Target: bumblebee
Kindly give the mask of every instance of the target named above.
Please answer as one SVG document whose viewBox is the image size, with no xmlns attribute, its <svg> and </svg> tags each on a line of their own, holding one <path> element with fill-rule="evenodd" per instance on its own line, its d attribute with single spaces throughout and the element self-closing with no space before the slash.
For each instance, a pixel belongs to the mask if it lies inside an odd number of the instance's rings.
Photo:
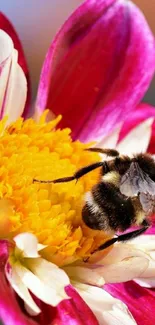
<svg viewBox="0 0 155 325">
<path fill-rule="evenodd" d="M 106 242 L 97 249 L 100 250 L 107 248 L 116 242 L 126 241 L 138 236 L 147 230 L 150 225 L 147 217 L 155 212 L 155 160 L 148 154 L 137 154 L 132 157 L 120 155 L 117 150 L 111 149 L 90 148 L 85 150 L 102 153 L 112 158 L 110 159 L 92 164 L 78 170 L 73 176 L 61 178 L 51 181 L 45 181 L 33 180 L 36 181 L 46 183 L 56 183 L 67 182 L 79 179 L 86 174 L 97 168 L 101 168 L 100 179 L 98 183 L 93 187 L 91 191 L 86 193 L 85 198 L 85 203 L 82 210 L 82 217 L 85 224 L 89 227 L 93 229 L 106 231 L 112 235 L 116 234 L 118 232 L 123 232 L 134 226 L 139 226 L 139 229 L 116 236 Z"/>
</svg>

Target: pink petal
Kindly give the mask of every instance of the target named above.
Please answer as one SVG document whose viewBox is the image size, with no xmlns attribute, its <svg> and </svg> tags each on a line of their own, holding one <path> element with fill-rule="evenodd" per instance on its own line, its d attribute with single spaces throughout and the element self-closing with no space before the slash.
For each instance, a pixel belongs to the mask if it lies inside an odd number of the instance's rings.
<svg viewBox="0 0 155 325">
<path fill-rule="evenodd" d="M 123 125 L 119 134 L 119 141 L 121 141 L 132 129 L 145 120 L 151 117 L 154 117 L 155 119 L 155 108 L 147 104 L 142 103 L 142 104 L 139 105 L 133 110 L 131 112 L 128 116 L 127 120 L 123 123 Z"/>
<path fill-rule="evenodd" d="M 0 319 L 4 324 L 9 325 L 38 325 L 33 321 L 29 318 L 22 312 L 20 307 L 17 301 L 17 297 L 12 289 L 9 285 L 5 277 L 4 267 L 7 259 L 8 257 L 8 245 L 6 241 L 0 241 Z"/>
<path fill-rule="evenodd" d="M 151 325 L 155 324 L 155 315 L 154 311 L 155 307 L 155 290 L 145 289 L 141 287 L 137 284 L 132 281 L 121 284 L 107 285 L 105 287 L 108 292 L 115 297 L 118 298 L 124 302 L 128 307 L 133 316 L 137 322 L 138 325 Z"/>
<path fill-rule="evenodd" d="M 64 116 L 59 126 L 64 127 L 69 126 L 72 130 L 73 137 L 86 141 L 90 140 L 94 138 L 100 140 L 119 120 L 124 118 L 131 108 L 135 107 L 143 96 L 151 80 L 154 70 L 154 58 L 155 52 L 153 36 L 142 14 L 132 2 L 124 0 L 120 1 L 116 0 L 98 0 L 98 1 L 86 0 L 73 14 L 66 22 L 57 35 L 48 52 L 44 63 L 40 81 L 39 89 L 36 106 L 40 113 L 46 108 L 51 109 L 56 116 L 60 113 Z"/>
<path fill-rule="evenodd" d="M 29 78 L 28 67 L 26 61 L 21 43 L 15 30 L 13 26 L 7 18 L 1 11 L 0 14 L 0 29 L 4 30 L 12 39 L 15 48 L 18 52 L 18 62 L 22 69 L 26 77 L 28 85 L 28 89 L 27 100 L 26 102 L 24 111 L 23 116 L 26 117 L 28 113 L 30 101 L 30 82 Z"/>
<path fill-rule="evenodd" d="M 155 108 L 147 104 L 140 104 L 140 105 L 136 107 L 136 109 L 131 112 L 128 116 L 127 120 L 124 123 L 121 130 L 119 137 L 119 141 L 120 141 L 136 126 L 145 120 L 151 117 L 154 117 L 155 119 Z M 155 123 L 154 121 L 152 128 L 152 133 L 149 146 L 148 148 L 148 152 L 153 153 L 155 153 Z"/>
<path fill-rule="evenodd" d="M 42 303 L 38 306 L 44 311 L 36 318 L 40 325 L 43 325 L 76 325 L 99 325 L 97 320 L 96 318 L 90 309 L 74 288 L 72 286 L 68 286 L 66 287 L 66 291 L 67 295 L 72 299 L 62 301 L 57 307 L 52 307 L 48 305 L 46 305 Z"/>
</svg>

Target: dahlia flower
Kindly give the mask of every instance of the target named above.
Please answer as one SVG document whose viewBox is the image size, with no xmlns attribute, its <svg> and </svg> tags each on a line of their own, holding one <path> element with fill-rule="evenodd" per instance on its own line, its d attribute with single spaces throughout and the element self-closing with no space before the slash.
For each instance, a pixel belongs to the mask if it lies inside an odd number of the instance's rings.
<svg viewBox="0 0 155 325">
<path fill-rule="evenodd" d="M 27 81 L 27 70 L 21 46 L 13 28 L 3 14 L 0 15 L 0 42 L 3 49 L 0 53 L 1 76 L 0 98 L 1 118 L 0 126 L 1 134 L 0 142 L 1 150 L 0 187 L 0 317 L 3 323 L 11 325 L 42 324 L 46 325 L 63 324 L 105 324 L 140 325 L 153 324 L 155 319 L 152 312 L 154 304 L 154 292 L 148 289 L 154 287 L 155 280 L 155 236 L 152 228 L 151 233 L 126 243 L 116 244 L 112 247 L 96 253 L 94 251 L 110 237 L 106 232 L 89 229 L 82 221 L 81 212 L 84 194 L 99 180 L 99 170 L 94 171 L 75 182 L 59 184 L 34 183 L 33 179 L 48 180 L 71 175 L 80 167 L 102 160 L 99 154 L 83 150 L 93 145 L 116 148 L 121 152 L 129 154 L 150 150 L 153 154 L 155 110 L 147 105 L 138 104 L 148 87 L 154 72 L 154 39 L 142 14 L 130 1 L 120 0 L 87 0 L 69 17 L 56 36 L 46 56 L 41 75 L 36 102 L 34 118 L 25 120 L 19 115 L 27 116 L 28 110 Z M 145 302 L 147 309 L 145 316 L 142 308 Z M 50 112 L 42 113 L 48 107 Z M 80 141 L 94 141 L 85 144 Z M 53 116 L 57 118 L 47 122 Z M 84 262 L 89 255 L 89 260 Z M 19 49 L 19 61 L 17 54 Z M 139 296 L 135 302 L 135 297 Z"/>
</svg>

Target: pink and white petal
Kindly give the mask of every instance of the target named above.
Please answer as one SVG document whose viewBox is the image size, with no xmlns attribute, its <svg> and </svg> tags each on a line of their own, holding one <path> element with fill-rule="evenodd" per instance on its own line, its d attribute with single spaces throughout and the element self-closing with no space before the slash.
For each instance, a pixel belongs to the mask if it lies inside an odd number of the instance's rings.
<svg viewBox="0 0 155 325">
<path fill-rule="evenodd" d="M 27 83 L 26 78 L 23 72 L 23 71 L 17 62 L 17 60 L 18 54 L 16 50 L 13 50 L 12 56 L 11 69 L 9 75 L 8 84 L 5 92 L 5 96 L 2 111 L 1 113 L 2 117 L 6 115 L 8 116 L 7 124 L 9 124 L 12 122 L 17 120 L 17 118 L 21 116 L 24 110 L 25 105 L 27 96 Z"/>
<path fill-rule="evenodd" d="M 147 288 L 155 288 L 155 277 L 151 278 L 144 278 L 134 279 L 134 281 L 142 287 Z"/>
<path fill-rule="evenodd" d="M 30 105 L 31 90 L 30 89 L 30 82 L 28 68 L 25 57 L 23 49 L 21 43 L 17 34 L 13 26 L 7 18 L 1 11 L 0 13 L 0 29 L 1 29 L 7 33 L 13 41 L 14 47 L 18 52 L 18 63 L 23 71 L 27 81 L 28 87 L 27 99 L 26 102 L 23 115 L 26 117 L 29 111 Z"/>
<path fill-rule="evenodd" d="M 103 276 L 105 283 L 116 283 L 129 281 L 141 276 L 142 273 L 142 276 L 147 268 L 148 268 L 149 264 L 149 259 L 148 259 L 144 257 L 130 257 L 132 258 L 124 259 L 123 261 L 113 264 L 111 264 L 99 267 L 95 270 L 99 273 L 99 275 Z"/>
<path fill-rule="evenodd" d="M 64 267 L 65 272 L 66 272 L 71 280 L 80 282 L 81 283 L 88 283 L 91 285 L 95 285 L 99 287 L 103 286 L 105 283 L 103 276 L 99 275 L 99 274 L 95 269 L 87 268 L 89 267 L 75 266 L 68 266 Z"/>
<path fill-rule="evenodd" d="M 130 312 L 129 312 L 127 308 L 122 302 L 117 299 L 116 299 L 111 296 L 104 290 L 103 289 L 87 285 L 76 283 L 74 283 L 74 286 L 78 292 L 91 309 L 95 315 L 99 323 L 99 324 L 110 325 L 132 325 L 136 324 L 136 323 Z"/>
<path fill-rule="evenodd" d="M 126 155 L 136 154 L 140 153 L 144 153 L 147 151 L 151 137 L 152 131 L 152 126 L 154 121 L 154 117 L 151 117 L 146 120 L 134 128 L 121 140 L 117 146 L 118 151 L 123 154 Z"/>
<path fill-rule="evenodd" d="M 155 322 L 155 316 L 154 312 L 155 304 L 155 291 L 149 289 L 143 288 L 133 281 L 132 281 L 124 283 L 105 285 L 104 288 L 113 296 L 119 299 L 125 303 L 128 307 L 136 321 L 138 325 L 153 325 Z"/>
<path fill-rule="evenodd" d="M 18 302 L 17 304 L 16 296 L 14 292 L 8 283 L 6 279 L 6 273 L 4 269 L 6 262 L 8 258 L 8 251 L 10 244 L 6 241 L 1 239 L 0 244 L 0 319 L 4 324 L 17 325 L 36 325 L 36 322 L 32 321 L 30 318 L 26 317 L 19 306 Z"/>
<path fill-rule="evenodd" d="M 1 67 L 2 69 L 2 64 L 4 64 L 7 59 L 11 56 L 13 49 L 13 44 L 12 39 L 1 29 L 1 25 L 0 27 L 0 49 L 1 47 L 0 56 L 0 69 Z M 1 72 L 1 69 L 0 70 Z"/>
<path fill-rule="evenodd" d="M 95 146 L 95 147 L 104 148 L 116 148 L 117 143 L 119 138 L 119 135 L 122 125 L 121 125 L 116 128 L 108 135 L 98 142 L 97 143 Z M 95 138 L 94 139 L 95 141 Z"/>
<path fill-rule="evenodd" d="M 150 254 L 155 251 L 155 235 L 142 235 L 138 237 L 129 241 L 127 245 L 131 247 L 132 248 L 139 250 L 139 249 L 144 251 L 148 254 Z"/>
<path fill-rule="evenodd" d="M 119 142 L 122 141 L 122 140 L 130 131 L 141 123 L 150 118 L 155 118 L 155 107 L 152 107 L 151 105 L 143 103 L 141 103 L 133 110 L 128 114 L 127 119 L 128 120 L 125 120 L 122 126 L 119 136 Z"/>
<path fill-rule="evenodd" d="M 136 6 L 130 1 L 105 0 L 95 1 L 88 0 L 77 9 L 60 30 L 50 48 L 45 60 L 41 76 L 36 106 L 41 113 L 47 107 L 57 115 L 61 113 L 64 116 L 59 126 L 64 127 L 69 126 L 72 130 L 73 137 L 85 141 L 94 139 L 103 140 L 103 135 L 107 135 L 114 126 L 124 118 L 130 112 L 131 108 L 135 107 L 143 96 L 151 80 L 154 70 L 154 56 L 155 52 L 153 36 L 143 16 Z"/>
<path fill-rule="evenodd" d="M 5 97 L 5 94 L 7 86 L 9 73 L 10 73 L 11 61 L 11 57 L 9 57 L 6 61 L 4 65 L 1 69 L 0 76 L 0 118 L 2 118 L 2 114 Z"/>
<path fill-rule="evenodd" d="M 30 233 L 20 233 L 22 234 L 18 234 L 15 238 L 14 236 L 14 241 L 16 245 L 16 248 L 20 250 L 22 254 L 22 257 L 26 257 L 37 258 L 41 255 L 38 254 L 38 241 L 36 236 Z"/>
<path fill-rule="evenodd" d="M 49 325 L 49 320 L 51 316 L 51 325 L 56 325 L 54 324 L 60 325 L 64 324 L 71 325 L 99 325 L 99 324 L 95 316 L 92 311 L 74 288 L 70 285 L 65 288 L 67 289 L 66 290 L 67 294 L 70 298 L 69 300 L 65 300 L 61 302 L 58 306 L 51 311 L 52 315 L 48 315 L 48 323 Z M 46 321 L 45 316 L 48 312 L 47 308 L 46 307 L 44 314 L 42 315 L 43 317 L 42 324 L 46 324 Z"/>
<path fill-rule="evenodd" d="M 0 116 L 3 104 L 5 93 L 5 92 L 7 85 L 10 68 L 11 62 L 11 58 L 13 50 L 13 43 L 11 39 L 4 31 L 0 29 L 0 49 L 1 47 L 0 56 Z"/>
<path fill-rule="evenodd" d="M 37 276 L 43 283 L 55 290 L 59 292 L 60 291 L 66 286 L 70 284 L 70 281 L 67 275 L 64 270 L 61 269 L 56 265 L 41 258 L 36 258 L 38 259 L 26 259 L 26 261 L 25 262 L 31 272 Z"/>
<path fill-rule="evenodd" d="M 41 312 L 41 311 L 37 305 L 32 298 L 27 288 L 22 281 L 21 276 L 20 278 L 16 271 L 17 265 L 16 268 L 10 266 L 8 262 L 5 268 L 5 272 L 7 279 L 9 282 L 11 286 L 19 296 L 31 309 L 35 314 L 36 315 Z"/>
<path fill-rule="evenodd" d="M 10 286 L 9 286 L 5 277 L 4 269 L 3 272 L 1 269 L 0 274 L 0 320 L 4 323 L 2 324 L 13 325 L 37 325 L 37 323 L 25 315 L 22 311 L 18 303 L 16 298 L 17 298 L 14 292 Z"/>
<path fill-rule="evenodd" d="M 15 271 L 20 278 L 23 283 L 34 295 L 44 302 L 53 306 L 55 306 L 60 303 L 63 299 L 68 299 L 68 297 L 66 293 L 65 294 L 65 290 L 64 286 L 60 287 L 59 285 L 58 290 L 57 290 L 51 286 L 50 287 L 42 281 L 34 274 L 26 268 L 20 264 L 15 264 L 13 267 Z M 46 274 L 45 272 L 45 276 L 46 278 Z"/>
<path fill-rule="evenodd" d="M 101 260 L 96 263 L 96 265 L 108 265 L 115 264 L 124 260 L 124 259 L 128 259 L 132 257 L 142 257 L 146 259 L 150 259 L 149 258 L 148 252 L 146 252 L 142 249 L 140 245 L 138 247 L 136 244 L 130 245 L 129 243 L 131 242 L 129 242 L 124 244 L 119 243 L 114 245 L 112 249 L 108 252 L 108 254 L 101 259 Z"/>
</svg>

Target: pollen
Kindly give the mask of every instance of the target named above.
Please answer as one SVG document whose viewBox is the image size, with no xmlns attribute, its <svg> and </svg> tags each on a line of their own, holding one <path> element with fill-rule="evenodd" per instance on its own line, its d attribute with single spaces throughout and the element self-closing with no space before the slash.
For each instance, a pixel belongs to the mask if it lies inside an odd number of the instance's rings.
<svg viewBox="0 0 155 325">
<path fill-rule="evenodd" d="M 95 170 L 80 178 L 77 183 L 75 180 L 67 183 L 49 183 L 33 182 L 34 179 L 45 181 L 63 177 L 72 176 L 79 168 L 101 160 L 97 153 L 90 152 L 83 150 L 91 146 L 88 144 L 84 144 L 78 141 L 73 142 L 70 135 L 70 130 L 66 128 L 62 130 L 56 127 L 60 120 L 61 116 L 50 122 L 46 122 L 46 118 L 47 112 L 45 112 L 37 123 L 32 118 L 25 121 L 21 118 L 6 128 L 4 119 L 0 123 L 0 131 L 1 133 L 0 142 L 0 238 L 12 240 L 15 235 L 25 232 L 30 232 L 37 236 L 39 243 L 45 245 L 43 252 L 44 257 L 60 266 L 82 259 L 90 254 L 108 238 L 104 232 L 89 229 L 83 222 L 81 216 L 81 211 L 84 203 L 83 199 L 86 192 L 91 189 L 93 185 L 97 183 L 99 178 L 99 170 Z"/>
</svg>

